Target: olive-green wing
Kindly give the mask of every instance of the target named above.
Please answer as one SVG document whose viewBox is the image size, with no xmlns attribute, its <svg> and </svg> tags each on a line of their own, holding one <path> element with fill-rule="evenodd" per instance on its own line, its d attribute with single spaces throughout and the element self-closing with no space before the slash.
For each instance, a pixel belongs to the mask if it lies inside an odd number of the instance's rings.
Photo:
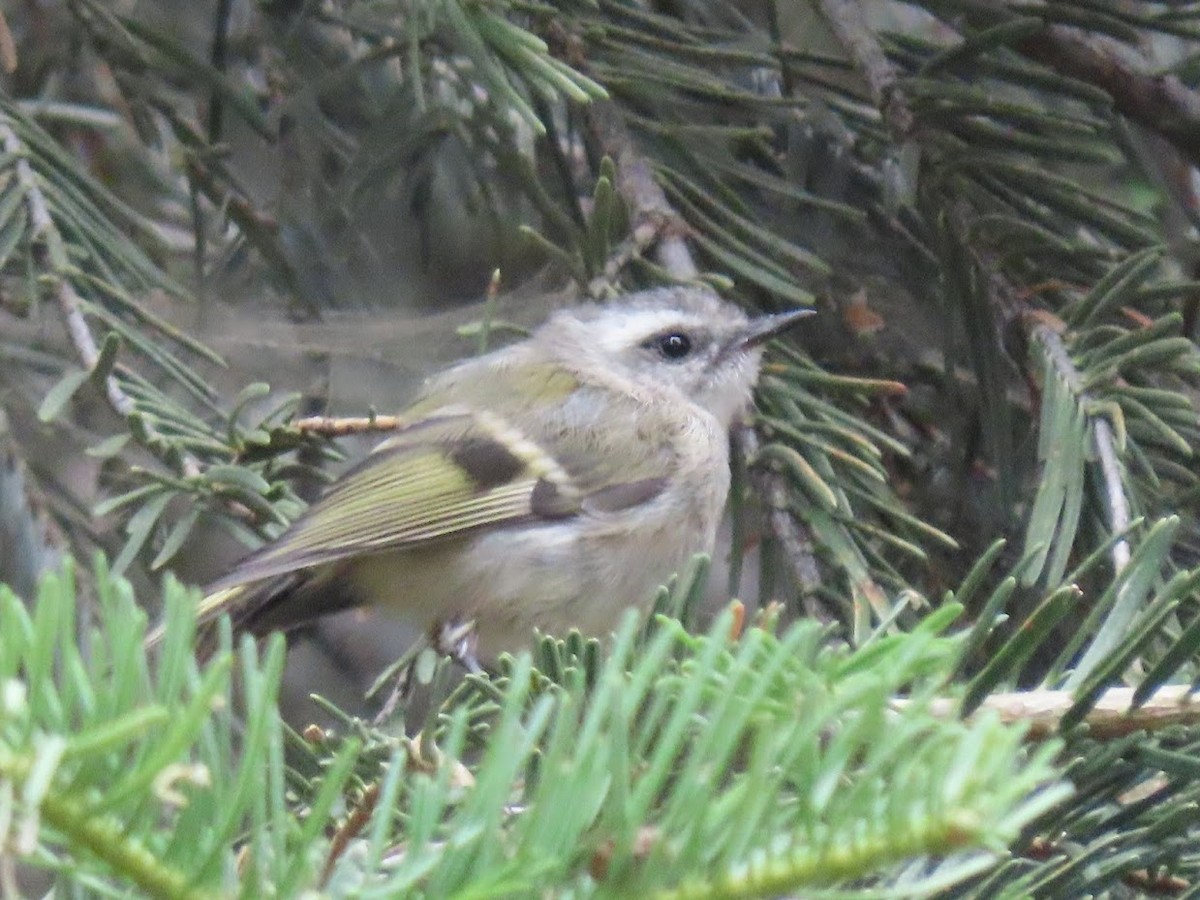
<svg viewBox="0 0 1200 900">
<path fill-rule="evenodd" d="M 570 477 L 548 452 L 492 414 L 446 408 L 404 428 L 343 476 L 280 536 L 239 563 L 231 572 L 209 587 L 215 591 L 362 554 L 421 544 L 484 527 L 521 521 L 567 517 L 578 513 L 583 498 L 576 496 Z"/>
</svg>

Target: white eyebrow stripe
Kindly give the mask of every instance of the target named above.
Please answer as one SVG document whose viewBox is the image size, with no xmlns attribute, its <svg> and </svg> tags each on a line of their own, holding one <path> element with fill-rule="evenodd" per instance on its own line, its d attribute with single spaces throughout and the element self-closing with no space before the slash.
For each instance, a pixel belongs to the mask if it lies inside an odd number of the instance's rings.
<svg viewBox="0 0 1200 900">
<path fill-rule="evenodd" d="M 672 329 L 691 330 L 702 327 L 703 323 L 695 317 L 673 310 L 648 310 L 628 315 L 617 321 L 606 322 L 604 327 L 596 329 L 596 344 L 603 350 L 615 352 L 625 349 L 658 333 Z"/>
</svg>

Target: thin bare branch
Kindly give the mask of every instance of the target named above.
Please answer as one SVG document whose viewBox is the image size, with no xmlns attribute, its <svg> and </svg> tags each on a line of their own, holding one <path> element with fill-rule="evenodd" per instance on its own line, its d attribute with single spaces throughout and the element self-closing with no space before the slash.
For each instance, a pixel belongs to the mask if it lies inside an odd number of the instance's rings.
<svg viewBox="0 0 1200 900">
<path fill-rule="evenodd" d="M 820 0 L 818 8 L 866 81 L 873 101 L 880 111 L 894 138 L 903 142 L 912 132 L 916 121 L 898 84 L 898 72 L 887 57 L 874 32 L 869 26 L 859 0 Z"/>
<path fill-rule="evenodd" d="M 789 492 L 784 476 L 766 466 L 753 464 L 761 443 L 755 429 L 747 425 L 734 429 L 733 438 L 742 457 L 747 461 L 750 478 L 765 508 L 771 532 L 780 543 L 786 562 L 802 591 L 807 615 L 822 621 L 828 621 L 832 618 L 829 611 L 820 607 L 815 600 L 815 591 L 821 584 L 820 572 L 813 550 L 811 540 L 804 527 L 790 511 Z"/>
<path fill-rule="evenodd" d="M 356 837 L 369 825 L 379 798 L 380 789 L 378 784 L 372 783 L 364 789 L 358 803 L 353 807 L 330 841 L 330 847 L 318 883 L 322 888 L 327 885 L 337 862 L 350 845 L 352 840 Z"/>
<path fill-rule="evenodd" d="M 0 10 L 0 71 L 10 75 L 15 72 L 18 66 L 18 59 L 16 43 L 2 10 Z"/>
<path fill-rule="evenodd" d="M 0 147 L 15 159 L 14 168 L 30 218 L 31 228 L 30 243 L 38 263 L 51 286 L 73 348 L 82 365 L 89 370 L 94 370 L 100 359 L 100 349 L 83 313 L 84 300 L 77 292 L 69 276 L 70 264 L 66 244 L 50 212 L 49 206 L 36 174 L 26 158 L 24 144 L 17 135 L 7 117 L 0 117 Z M 103 378 L 103 392 L 108 405 L 123 419 L 136 412 L 135 404 L 111 373 Z M 190 476 L 199 474 L 201 468 L 193 455 L 183 453 L 181 467 L 184 474 Z M 149 435 L 168 440 L 147 421 L 142 424 Z"/>
<path fill-rule="evenodd" d="M 1160 688 L 1139 706 L 1133 707 L 1134 688 L 1123 687 L 1106 690 L 1083 720 L 1091 736 L 1100 739 L 1117 738 L 1139 730 L 1156 731 L 1178 725 L 1194 725 L 1200 722 L 1200 699 L 1189 685 L 1168 685 Z M 985 711 L 998 715 L 1003 722 L 1011 724 L 1025 723 L 1028 727 L 1027 737 L 1031 740 L 1044 739 L 1056 733 L 1063 718 L 1078 700 L 1072 692 L 1063 690 L 1035 690 L 994 694 L 987 698 L 972 715 L 977 717 Z M 949 718 L 959 715 L 960 705 L 957 699 L 937 698 L 931 704 L 930 709 L 936 715 Z M 899 699 L 892 702 L 899 708 L 910 701 Z"/>
<path fill-rule="evenodd" d="M 1128 500 L 1124 488 L 1116 448 L 1116 439 L 1111 425 L 1107 419 L 1097 417 L 1093 422 L 1093 436 L 1101 467 L 1110 515 L 1110 527 L 1113 533 L 1123 533 L 1129 529 L 1131 518 Z M 1129 562 L 1132 555 L 1127 540 L 1121 539 L 1113 546 L 1112 553 L 1114 571 L 1121 572 Z"/>
<path fill-rule="evenodd" d="M 396 416 L 349 417 L 345 418 L 313 416 L 298 420 L 293 424 L 300 432 L 328 437 L 339 437 L 358 434 L 380 433 L 394 431 L 401 427 L 403 420 Z"/>
<path fill-rule="evenodd" d="M 24 146 L 13 130 L 9 120 L 0 118 L 0 144 L 6 153 L 15 157 L 14 169 L 30 217 L 31 229 L 30 242 L 53 283 L 53 291 L 75 352 L 86 369 L 94 369 L 100 357 L 99 348 L 81 310 L 81 299 L 61 269 L 67 257 L 63 241 L 50 213 L 48 204 L 33 170 L 24 154 Z M 124 417 L 135 411 L 133 402 L 110 373 L 103 382 L 107 401 L 118 414 Z"/>
<path fill-rule="evenodd" d="M 1014 47 L 1022 54 L 1063 74 L 1099 87 L 1110 95 L 1117 110 L 1132 121 L 1170 141 L 1192 164 L 1200 164 L 1200 93 L 1190 88 L 1174 75 L 1153 73 L 1150 62 L 1133 47 L 1109 37 L 1090 33 L 1078 28 L 1061 25 L 1049 25 L 1040 31 L 1018 42 Z"/>
<path fill-rule="evenodd" d="M 617 190 L 631 211 L 633 243 L 641 250 L 654 245 L 657 262 L 673 277 L 681 281 L 692 280 L 700 273 L 686 241 L 687 225 L 671 205 L 657 181 L 648 161 L 638 150 L 621 117 L 621 113 L 610 100 L 590 103 L 586 110 L 592 130 L 604 153 L 615 161 L 617 172 Z"/>
</svg>

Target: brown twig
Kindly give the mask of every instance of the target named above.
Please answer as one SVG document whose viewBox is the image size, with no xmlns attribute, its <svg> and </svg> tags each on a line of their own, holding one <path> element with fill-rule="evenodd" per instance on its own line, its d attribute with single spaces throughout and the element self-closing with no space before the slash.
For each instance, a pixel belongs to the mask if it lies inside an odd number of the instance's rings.
<svg viewBox="0 0 1200 900">
<path fill-rule="evenodd" d="M 1112 97 L 1115 108 L 1130 120 L 1165 138 L 1194 164 L 1200 164 L 1200 93 L 1190 88 L 1174 75 L 1152 73 L 1149 61 L 1134 48 L 1107 36 L 1092 34 L 1078 28 L 1062 25 L 1048 25 L 1041 30 L 1017 42 L 1014 47 L 1021 54 L 1062 74 L 1099 87 Z"/>
<path fill-rule="evenodd" d="M 1125 883 L 1138 890 L 1159 896 L 1175 896 L 1182 895 L 1192 887 L 1191 883 L 1185 879 L 1168 873 L 1153 872 L 1146 869 L 1138 869 L 1126 874 L 1123 879 Z"/>
<path fill-rule="evenodd" d="M 1200 698 L 1189 685 L 1168 685 L 1158 689 L 1141 706 L 1133 707 L 1134 688 L 1112 688 L 1103 693 L 1083 720 L 1091 736 L 1098 739 L 1113 739 L 1138 731 L 1158 731 L 1175 725 L 1194 725 L 1200 722 Z M 1024 724 L 1028 726 L 1027 739 L 1042 740 L 1056 733 L 1063 718 L 1078 700 L 1073 692 L 1064 690 L 1034 690 L 992 694 L 971 714 L 976 717 L 985 711 L 995 714 L 1006 724 Z M 929 709 L 935 716 L 951 718 L 959 715 L 960 705 L 957 699 L 937 698 L 930 703 Z M 893 705 L 902 709 L 910 701 L 894 700 Z"/>
<path fill-rule="evenodd" d="M 880 111 L 894 138 L 899 141 L 906 139 L 913 131 L 915 120 L 903 92 L 898 85 L 898 72 L 886 55 L 876 36 L 868 25 L 859 0 L 820 0 L 819 9 L 855 65 L 865 79 L 873 101 Z"/>
<path fill-rule="evenodd" d="M 1146 869 L 1135 869 L 1125 873 L 1120 880 L 1145 895 L 1174 897 L 1181 895 L 1188 891 L 1192 885 L 1187 880 L 1166 872 L 1154 871 Z M 1074 855 L 1056 841 L 1046 837 L 1035 837 L 1019 853 L 1023 857 L 1039 861 L 1046 861 L 1058 858 L 1067 861 Z"/>
<path fill-rule="evenodd" d="M 9 75 L 15 72 L 18 66 L 18 57 L 16 43 L 2 10 L 0 10 L 0 71 Z"/>
<path fill-rule="evenodd" d="M 188 151 L 185 161 L 185 172 L 195 190 L 223 213 L 242 233 L 249 244 L 259 252 L 270 266 L 283 280 L 291 296 L 301 303 L 308 303 L 307 295 L 299 286 L 294 268 L 279 244 L 277 221 L 257 208 L 247 197 L 247 193 L 227 170 L 212 147 L 208 145 L 198 125 L 180 114 L 169 105 L 160 104 L 156 108 L 167 120 L 183 147 Z M 307 313 L 315 315 L 317 311 L 309 305 Z"/>
<path fill-rule="evenodd" d="M 369 824 L 379 798 L 379 784 L 370 784 L 363 792 L 360 800 L 351 811 L 342 825 L 338 828 L 331 841 L 327 857 L 318 883 L 320 887 L 324 887 L 331 876 L 336 862 L 343 854 L 353 838 L 357 836 Z"/>
<path fill-rule="evenodd" d="M 1116 110 L 1130 120 L 1165 139 L 1194 164 L 1200 164 L 1200 92 L 1190 88 L 1175 75 L 1154 72 L 1152 63 L 1134 47 L 1111 37 L 1072 26 L 1046 22 L 1042 27 L 1012 42 L 1012 49 L 1028 59 L 1063 75 L 1094 86 L 1110 96 Z M 1012 10 L 1007 0 L 976 0 L 965 9 L 970 24 L 981 29 L 1012 21 L 1018 16 L 1036 16 L 1038 11 L 1035 6 L 1020 11 Z M 948 20 L 963 13 L 963 4 L 947 4 L 944 17 Z"/>
<path fill-rule="evenodd" d="M 604 153 L 614 160 L 617 172 L 616 189 L 629 208 L 633 226 L 631 230 L 635 246 L 644 249 L 654 245 L 657 262 L 672 276 L 682 282 L 695 279 L 699 271 L 686 240 L 688 227 L 667 199 L 648 161 L 637 149 L 615 104 L 610 101 L 596 101 L 586 107 L 591 129 Z"/>
<path fill-rule="evenodd" d="M 312 416 L 298 420 L 293 425 L 303 433 L 331 437 L 340 437 L 350 435 L 388 432 L 398 430 L 405 421 L 396 416 L 349 417 L 345 418 Z"/>
<path fill-rule="evenodd" d="M 801 524 L 790 511 L 789 492 L 784 478 L 780 473 L 762 465 L 754 465 L 760 446 L 757 430 L 747 425 L 734 429 L 733 438 L 742 457 L 746 461 L 750 477 L 766 509 L 771 532 L 779 543 L 786 561 L 801 590 L 807 614 L 820 621 L 829 621 L 828 610 L 820 609 L 814 601 L 815 593 L 821 582 L 819 569 L 812 548 L 811 540 Z"/>
</svg>

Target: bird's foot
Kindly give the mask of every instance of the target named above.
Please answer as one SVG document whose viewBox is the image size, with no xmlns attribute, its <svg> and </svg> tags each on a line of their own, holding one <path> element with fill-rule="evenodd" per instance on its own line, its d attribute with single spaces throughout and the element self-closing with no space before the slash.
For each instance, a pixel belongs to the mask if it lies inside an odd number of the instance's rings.
<svg viewBox="0 0 1200 900">
<path fill-rule="evenodd" d="M 483 669 L 477 658 L 478 637 L 475 620 L 455 617 L 436 624 L 430 640 L 437 651 L 447 655 L 464 667 L 470 674 L 481 673 Z"/>
</svg>

